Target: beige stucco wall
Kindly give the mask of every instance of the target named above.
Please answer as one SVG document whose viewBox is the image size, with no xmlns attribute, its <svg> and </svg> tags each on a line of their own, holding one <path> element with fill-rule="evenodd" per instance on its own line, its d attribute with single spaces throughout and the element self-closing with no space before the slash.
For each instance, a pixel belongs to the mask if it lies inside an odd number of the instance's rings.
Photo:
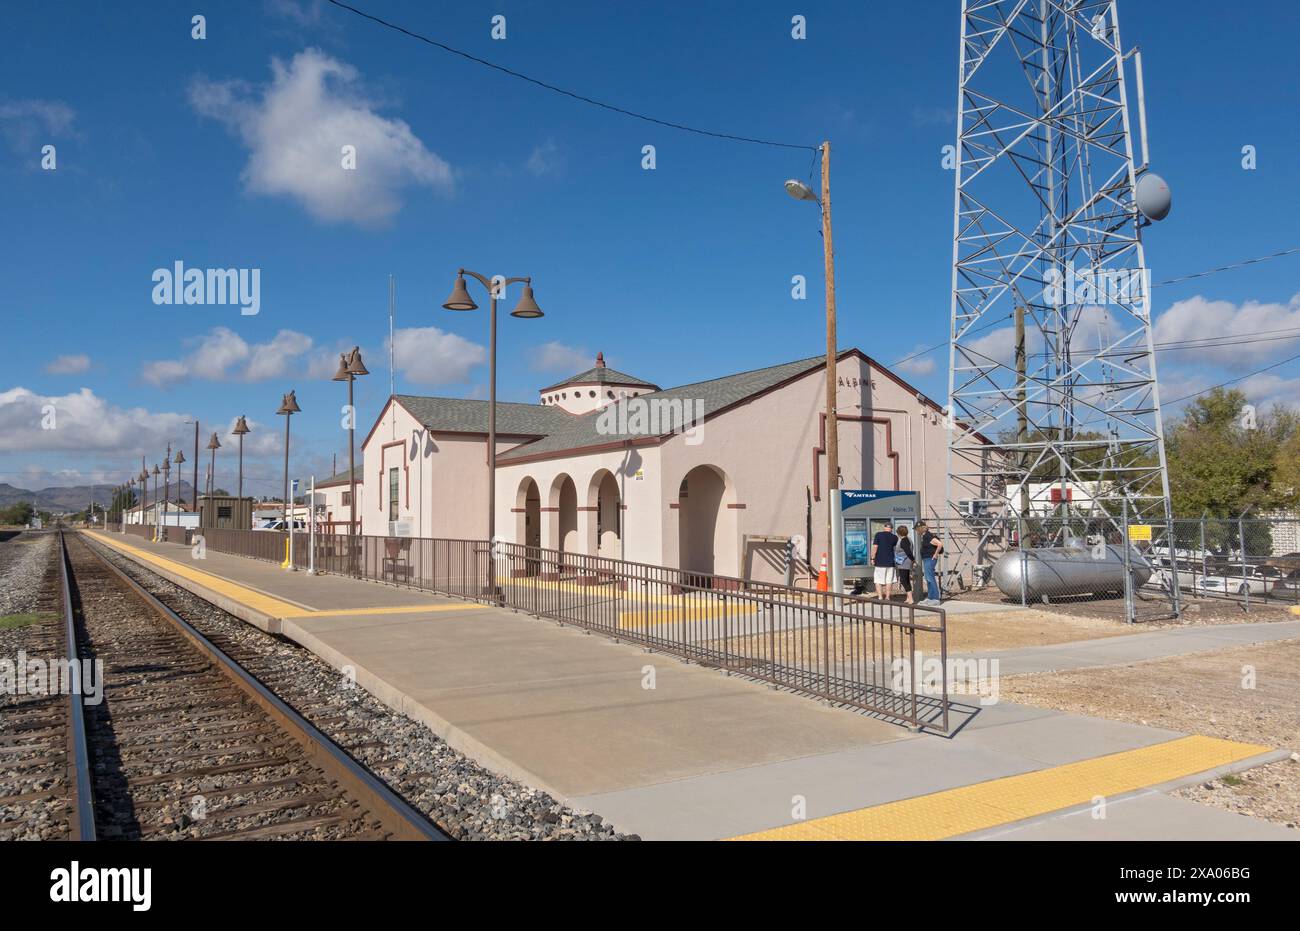
<svg viewBox="0 0 1300 931">
<path fill-rule="evenodd" d="M 623 490 L 623 545 L 600 553 L 655 565 L 680 566 L 681 509 L 675 506 L 683 477 L 699 466 L 709 466 L 727 476 L 714 547 L 714 573 L 777 581 L 783 576 L 783 548 L 778 545 L 744 546 L 745 534 L 803 538 L 812 524 L 808 552 L 815 565 L 827 547 L 828 506 L 825 456 L 817 456 L 819 498 L 807 505 L 824 398 L 824 374 L 818 370 L 704 422 L 699 444 L 680 434 L 656 446 L 644 446 L 622 449 L 498 466 L 496 506 L 497 538 L 522 544 L 519 491 L 526 478 L 535 481 L 539 492 L 541 544 L 597 554 L 595 507 L 599 476 L 608 469 Z M 485 538 L 487 499 L 483 436 L 430 435 L 400 404 L 390 404 L 363 449 L 367 493 L 363 496 L 362 525 L 365 534 L 389 534 L 387 468 L 400 467 L 399 519 L 408 522 L 413 537 Z M 837 364 L 837 409 L 842 418 L 869 417 L 870 421 L 840 420 L 839 445 L 843 487 L 919 491 L 924 514 L 933 517 L 945 513 L 947 432 L 941 411 L 865 360 L 852 355 Z M 565 477 L 572 479 L 578 513 L 561 515 L 557 509 Z M 505 438 L 497 446 L 502 453 L 518 444 L 517 438 Z"/>
</svg>

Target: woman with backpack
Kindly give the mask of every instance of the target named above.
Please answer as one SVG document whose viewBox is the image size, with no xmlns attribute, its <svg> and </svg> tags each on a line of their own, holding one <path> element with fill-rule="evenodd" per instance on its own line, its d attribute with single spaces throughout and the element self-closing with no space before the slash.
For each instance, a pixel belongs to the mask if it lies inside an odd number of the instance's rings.
<svg viewBox="0 0 1300 931">
<path fill-rule="evenodd" d="M 907 595 L 907 602 L 915 605 L 916 599 L 911 577 L 911 572 L 915 564 L 915 554 L 908 527 L 900 524 L 897 529 L 898 543 L 895 552 L 895 560 L 901 586 L 903 590 Z"/>
</svg>

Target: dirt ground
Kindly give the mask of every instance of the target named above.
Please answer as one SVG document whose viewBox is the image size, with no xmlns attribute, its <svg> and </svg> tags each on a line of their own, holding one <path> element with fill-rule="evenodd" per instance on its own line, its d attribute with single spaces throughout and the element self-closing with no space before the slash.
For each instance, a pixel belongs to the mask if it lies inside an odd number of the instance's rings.
<svg viewBox="0 0 1300 931">
<path fill-rule="evenodd" d="M 1175 792 L 1178 796 L 1297 828 L 1300 824 L 1300 735 L 1300 640 L 1289 640 L 1114 667 L 1009 677 L 1001 680 L 1001 697 L 1007 701 L 1292 750 L 1292 758 Z M 1246 687 L 1245 675 L 1254 668 L 1254 688 Z"/>
<path fill-rule="evenodd" d="M 1026 610 L 985 612 L 966 614 L 951 614 L 947 615 L 948 653 L 988 651 L 1071 642 L 1139 633 L 1143 628 L 1099 618 L 1067 615 L 1031 608 Z"/>
<path fill-rule="evenodd" d="M 1291 619 L 1295 617 L 1289 610 L 1295 603 L 1271 598 L 1252 598 L 1247 612 L 1244 600 L 1232 598 L 1195 597 L 1189 592 L 1182 592 L 1181 603 L 1183 615 L 1181 620 L 1158 617 L 1169 609 L 1163 599 L 1139 593 L 1137 609 L 1139 621 L 1133 626 L 1147 629 L 1194 624 L 1254 623 Z M 1084 595 L 1055 598 L 1041 607 L 1056 614 L 1125 623 L 1124 597 Z M 959 600 L 987 603 L 991 606 L 1017 604 L 1018 600 L 1006 598 L 996 587 L 989 587 L 961 594 Z"/>
</svg>

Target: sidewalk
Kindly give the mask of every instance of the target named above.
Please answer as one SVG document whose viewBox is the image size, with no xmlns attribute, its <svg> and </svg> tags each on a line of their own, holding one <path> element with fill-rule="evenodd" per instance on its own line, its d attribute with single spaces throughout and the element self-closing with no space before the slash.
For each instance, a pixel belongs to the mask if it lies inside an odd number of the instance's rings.
<svg viewBox="0 0 1300 931">
<path fill-rule="evenodd" d="M 1268 748 L 1195 737 L 1190 744 L 1173 732 L 1006 704 L 967 709 L 974 719 L 951 739 L 919 734 L 854 713 L 523 614 L 370 582 L 286 572 L 269 563 L 211 552 L 195 561 L 186 547 L 92 532 L 99 540 L 256 625 L 296 641 L 335 666 L 354 666 L 358 683 L 394 708 L 422 721 L 456 748 L 494 769 L 611 819 L 620 829 L 651 838 L 715 839 L 814 827 L 823 837 L 893 837 L 919 823 L 925 837 L 1020 827 L 1070 836 L 1076 822 L 1043 822 L 1088 801 L 1098 785 L 1133 812 L 1168 798 L 1150 789 L 1280 757 Z M 1225 822 L 1221 812 L 1195 805 L 1183 818 L 1182 829 L 1203 837 L 1294 837 L 1298 832 L 1250 819 Z M 1028 774 L 1040 781 L 1031 793 L 1005 781 Z M 956 800 L 963 817 L 952 818 L 953 790 L 971 794 Z M 999 801 L 1008 795 L 1033 800 L 1028 804 Z M 1097 832 L 1111 829 L 1090 819 Z"/>
<path fill-rule="evenodd" d="M 1118 665 L 1300 637 L 1300 620 L 1288 621 L 1181 627 L 1084 641 L 1002 650 L 993 650 L 958 654 L 958 659 L 998 660 L 1000 675 L 1016 675 L 1054 671 L 1063 671 L 1095 666 Z"/>
</svg>

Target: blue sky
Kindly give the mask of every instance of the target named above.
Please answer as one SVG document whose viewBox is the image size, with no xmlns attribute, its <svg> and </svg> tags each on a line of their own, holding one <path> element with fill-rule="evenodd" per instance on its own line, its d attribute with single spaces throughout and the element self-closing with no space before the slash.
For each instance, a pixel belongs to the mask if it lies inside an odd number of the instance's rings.
<svg viewBox="0 0 1300 931">
<path fill-rule="evenodd" d="M 387 275 L 397 279 L 398 392 L 475 396 L 485 394 L 487 315 L 439 309 L 460 264 L 489 274 L 532 275 L 543 320 L 501 319 L 500 396 L 522 401 L 604 352 L 611 365 L 666 386 L 818 354 L 825 347 L 817 208 L 788 199 L 780 182 L 809 176 L 811 153 L 693 136 L 593 108 L 475 65 L 312 0 L 230 0 L 203 5 L 208 38 L 192 40 L 190 13 L 170 3 L 9 5 L 0 64 L 0 190 L 7 372 L 0 376 L 0 481 L 25 487 L 121 480 L 143 452 L 154 463 L 168 438 L 189 444 L 195 414 L 206 433 L 245 413 L 254 424 L 247 473 L 257 494 L 279 488 L 279 396 L 294 387 L 304 412 L 294 420 L 297 474 L 328 474 L 331 454 L 347 450 L 339 424 L 344 388 L 328 380 L 339 349 L 360 343 L 372 374 L 356 384 L 362 434 L 387 396 Z M 885 4 L 502 2 L 356 1 L 360 7 L 503 65 L 620 106 L 719 131 L 804 144 L 831 139 L 840 341 L 888 363 L 945 339 L 950 311 L 952 175 L 940 166 L 941 147 L 952 142 L 959 18 L 956 0 Z M 1300 17 L 1290 0 L 1260 0 L 1247 16 L 1222 17 L 1219 3 L 1128 1 L 1120 8 L 1126 43 L 1143 46 L 1153 165 L 1173 186 L 1175 213 L 1146 235 L 1148 261 L 1156 281 L 1300 245 L 1294 40 Z M 1159 289 L 1154 308 L 1168 338 L 1300 326 L 1300 255 Z M 260 268 L 261 312 L 244 317 L 235 306 L 154 305 L 152 273 L 179 261 L 192 268 Z M 1166 398 L 1245 374 L 1298 351 L 1288 338 L 1195 357 L 1161 355 Z M 1292 363 L 1242 383 L 1258 401 L 1296 397 L 1300 364 Z M 357 137 L 358 170 L 345 177 L 309 150 L 322 136 Z M 905 365 L 904 374 L 936 398 L 946 395 L 946 352 Z M 40 430 L 39 409 L 51 400 L 64 423 Z M 793 274 L 808 276 L 809 300 L 790 299 Z M 807 40 L 790 39 L 792 13 L 808 16 Z M 218 482 L 233 486 L 233 457 L 221 453 Z M 41 170 L 41 146 L 56 145 L 57 170 Z M 492 15 L 506 15 L 507 39 L 490 38 Z M 1242 170 L 1241 146 L 1256 146 L 1257 170 Z M 657 169 L 642 170 L 642 146 L 656 146 Z"/>
</svg>

